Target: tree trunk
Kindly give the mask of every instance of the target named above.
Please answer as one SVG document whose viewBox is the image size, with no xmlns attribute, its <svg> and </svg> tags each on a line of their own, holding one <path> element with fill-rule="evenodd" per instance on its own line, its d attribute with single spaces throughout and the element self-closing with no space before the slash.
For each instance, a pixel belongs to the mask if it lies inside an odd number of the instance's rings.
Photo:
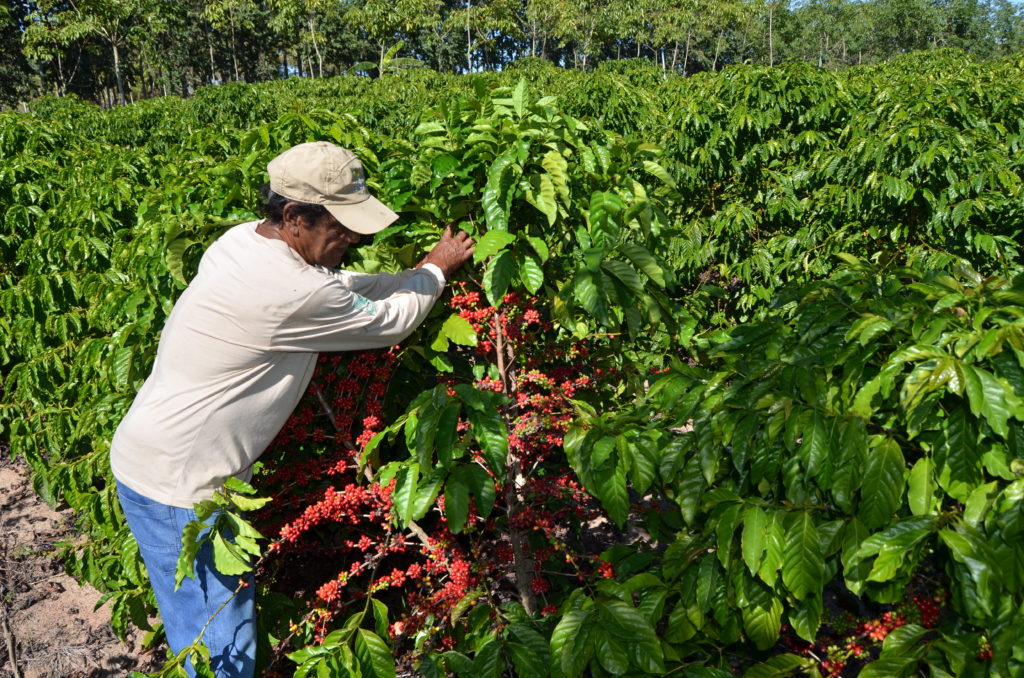
<svg viewBox="0 0 1024 678">
<path fill-rule="evenodd" d="M 318 69 L 319 77 L 323 78 L 323 64 L 321 55 L 315 33 L 314 26 L 314 21 L 311 14 L 308 18 L 309 27 L 311 38 L 317 58 L 318 64 Z"/>
<path fill-rule="evenodd" d="M 148 49 L 144 46 L 140 54 L 141 69 L 140 84 L 140 99 L 150 98 L 156 89 L 156 84 L 155 77 L 150 71 L 148 59 Z"/>
<path fill-rule="evenodd" d="M 466 47 L 467 69 L 467 74 L 472 72 L 472 51 L 471 32 L 470 13 L 472 6 L 471 0 L 467 0 L 466 13 Z"/>
<path fill-rule="evenodd" d="M 66 90 L 61 56 L 58 50 L 57 56 L 58 76 L 57 81 L 55 84 L 55 92 L 56 96 L 62 96 Z"/>
<path fill-rule="evenodd" d="M 671 69 L 675 75 L 678 63 L 679 44 L 677 39 L 674 43 L 672 58 L 672 65 Z"/>
<path fill-rule="evenodd" d="M 769 65 L 771 68 L 774 64 L 773 37 L 773 16 L 775 4 L 774 2 L 769 2 L 768 31 L 769 53 Z"/>
<path fill-rule="evenodd" d="M 120 66 L 120 59 L 118 47 L 116 42 L 112 42 L 115 75 L 118 91 L 119 100 L 121 106 L 125 106 L 125 97 Z"/>
<path fill-rule="evenodd" d="M 682 73 L 684 77 L 687 75 L 688 65 L 688 57 L 690 49 L 691 37 L 691 32 L 689 29 L 687 33 L 685 45 Z"/>
<path fill-rule="evenodd" d="M 234 74 L 235 82 L 241 80 L 239 70 L 237 55 L 235 30 L 233 18 L 233 13 L 229 10 L 229 22 L 231 38 L 231 50 Z"/>
<path fill-rule="evenodd" d="M 210 71 L 209 84 L 214 84 L 216 75 L 216 68 L 214 55 L 214 51 L 210 34 L 211 28 L 206 32 L 210 64 Z"/>
<path fill-rule="evenodd" d="M 712 71 L 715 71 L 717 67 L 717 61 L 720 54 L 720 49 L 722 38 L 724 34 L 724 30 L 720 32 L 716 41 L 716 48 L 715 55 L 713 61 L 712 67 Z"/>
<path fill-rule="evenodd" d="M 381 43 L 380 48 L 380 53 L 378 71 L 378 76 L 383 78 L 385 65 L 384 62 L 385 54 L 386 52 L 384 43 Z"/>
</svg>

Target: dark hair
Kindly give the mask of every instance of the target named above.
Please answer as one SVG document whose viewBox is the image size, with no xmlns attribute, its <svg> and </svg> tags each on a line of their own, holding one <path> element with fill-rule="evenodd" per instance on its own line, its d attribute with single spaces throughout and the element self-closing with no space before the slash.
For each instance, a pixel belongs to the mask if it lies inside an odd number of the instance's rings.
<svg viewBox="0 0 1024 678">
<path fill-rule="evenodd" d="M 293 203 L 296 216 L 305 218 L 312 223 L 317 221 L 328 212 L 324 206 L 292 200 L 279 195 L 271 190 L 269 183 L 265 183 L 259 190 L 264 199 L 259 209 L 271 222 L 279 224 L 283 222 L 283 209 L 286 204 Z"/>
</svg>

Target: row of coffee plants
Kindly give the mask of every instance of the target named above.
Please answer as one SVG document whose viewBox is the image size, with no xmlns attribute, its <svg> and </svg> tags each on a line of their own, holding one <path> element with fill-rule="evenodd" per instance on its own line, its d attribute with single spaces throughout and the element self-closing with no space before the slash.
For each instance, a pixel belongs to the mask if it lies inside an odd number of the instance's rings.
<svg viewBox="0 0 1024 678">
<path fill-rule="evenodd" d="M 40 496 L 75 508 L 81 537 L 62 550 L 70 572 L 104 592 L 117 633 L 147 625 L 154 606 L 135 544 L 123 524 L 105 460 L 110 435 L 148 371 L 163 321 L 209 242 L 229 224 L 252 217 L 268 159 L 297 142 L 327 138 L 360 154 L 372 188 L 404 218 L 353 253 L 352 268 L 373 272 L 410 266 L 450 221 L 478 237 L 475 260 L 417 334 L 391 351 L 322 357 L 309 391 L 262 461 L 253 491 L 240 485 L 208 505 L 250 510 L 251 524 L 223 513 L 237 540 L 214 542 L 219 566 L 230 572 L 258 571 L 262 664 L 269 675 L 391 676 L 412 668 L 425 676 L 806 675 L 1019 675 L 1022 662 L 1020 545 L 1024 418 L 1024 295 L 1018 254 L 1024 222 L 1024 101 L 1016 87 L 1024 62 L 974 63 L 955 53 L 934 53 L 836 75 L 797 64 L 662 81 L 639 68 L 583 76 L 529 62 L 513 73 L 466 79 L 420 72 L 373 81 L 357 78 L 210 88 L 191 100 L 152 100 L 106 113 L 66 100 L 39 101 L 33 113 L 0 116 L 0 362 L 5 384 L 0 423 L 14 453 L 28 460 Z M 181 656 L 163 674 L 180 675 Z"/>
</svg>

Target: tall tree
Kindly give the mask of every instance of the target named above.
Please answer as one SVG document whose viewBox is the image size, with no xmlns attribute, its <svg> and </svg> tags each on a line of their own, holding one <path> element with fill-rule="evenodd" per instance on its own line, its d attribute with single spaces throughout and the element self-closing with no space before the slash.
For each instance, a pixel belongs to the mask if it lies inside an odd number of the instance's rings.
<svg viewBox="0 0 1024 678">
<path fill-rule="evenodd" d="M 934 47 L 941 30 L 941 10 L 929 0 L 877 0 L 870 5 L 872 17 L 872 33 L 876 56 L 882 60 L 906 52 Z"/>
<path fill-rule="evenodd" d="M 252 8 L 252 0 L 212 0 L 206 3 L 204 15 L 212 28 L 220 30 L 227 29 L 229 36 L 229 40 L 233 74 L 233 80 L 238 81 L 243 79 L 239 63 L 238 52 L 239 32 L 251 30 L 253 26 L 247 19 L 247 10 Z M 208 45 L 211 62 L 211 72 L 213 69 L 213 46 L 211 41 Z"/>
<path fill-rule="evenodd" d="M 445 24 L 449 34 L 465 37 L 465 64 L 468 73 L 483 64 L 474 62 L 474 53 L 491 48 L 502 36 L 522 37 L 520 26 L 516 18 L 516 11 L 520 5 L 519 0 L 462 0 L 461 6 L 451 11 L 445 19 Z"/>
<path fill-rule="evenodd" d="M 429 29 L 436 23 L 441 21 L 441 0 L 367 0 L 360 5 L 349 10 L 344 17 L 346 23 L 354 29 L 363 31 L 378 50 L 379 72 L 385 73 L 385 58 L 390 48 L 399 42 L 411 42 L 421 32 Z"/>
<path fill-rule="evenodd" d="M 528 56 L 539 56 L 546 55 L 549 43 L 555 39 L 557 22 L 561 12 L 560 8 L 565 4 L 559 0 L 526 0 L 524 9 L 516 15 L 520 17 L 520 25 L 529 43 Z"/>
<path fill-rule="evenodd" d="M 571 47 L 573 58 L 573 67 L 586 69 L 591 58 L 611 36 L 614 29 L 610 0 L 580 0 L 571 3 L 563 2 L 557 3 L 558 11 L 555 16 L 556 36 L 565 44 Z"/>
<path fill-rule="evenodd" d="M 993 49 L 995 54 L 1002 55 L 1024 52 L 1024 5 L 1016 4 L 1008 0 L 993 0 L 990 10 L 991 31 L 990 36 Z"/>
<path fill-rule="evenodd" d="M 699 56 L 699 60 L 709 62 L 705 57 L 709 47 L 713 42 L 719 28 L 723 27 L 731 10 L 726 9 L 726 4 L 731 4 L 731 0 L 715 0 L 710 3 L 704 3 L 693 0 L 657 0 L 652 18 L 653 27 L 652 38 L 655 45 L 671 52 L 670 64 L 662 63 L 665 68 L 675 73 L 678 69 L 684 75 L 691 73 L 691 63 Z"/>
<path fill-rule="evenodd" d="M 30 17 L 25 32 L 25 40 L 29 49 L 42 53 L 52 46 L 65 47 L 88 35 L 97 36 L 110 47 L 119 101 L 123 106 L 126 102 L 124 81 L 122 75 L 122 52 L 137 33 L 141 15 L 147 4 L 145 0 L 76 0 L 70 3 L 59 0 L 41 0 L 37 5 L 37 11 Z"/>
<path fill-rule="evenodd" d="M 864 47 L 857 43 L 858 37 L 855 18 L 861 6 L 845 0 L 808 0 L 793 12 L 794 32 L 789 46 L 791 53 L 822 68 L 837 68 L 848 63 L 848 54 Z"/>
<path fill-rule="evenodd" d="M 11 3 L 5 0 L 0 6 L 0 108 L 13 106 L 27 94 L 31 83 L 31 68 L 22 53 L 20 42 L 20 32 L 14 14 L 11 10 Z"/>
</svg>

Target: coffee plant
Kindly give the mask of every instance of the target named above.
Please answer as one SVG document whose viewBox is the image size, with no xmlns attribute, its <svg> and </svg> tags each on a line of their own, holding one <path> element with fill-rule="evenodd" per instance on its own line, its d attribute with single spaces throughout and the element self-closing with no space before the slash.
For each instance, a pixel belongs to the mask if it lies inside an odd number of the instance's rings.
<svg viewBox="0 0 1024 678">
<path fill-rule="evenodd" d="M 201 541 L 212 541 L 218 567 L 246 584 L 255 572 L 264 675 L 329 676 L 784 676 L 1015 676 L 1024 674 L 1021 494 L 1024 489 L 1024 279 L 1019 258 L 1024 226 L 1024 102 L 1019 89 L 1024 61 L 975 62 L 955 52 L 938 51 L 836 74 L 794 64 L 663 80 L 653 71 L 574 73 L 532 62 L 505 73 L 462 78 L 416 70 L 375 80 L 354 77 L 227 86 L 102 112 L 72 99 L 40 99 L 28 114 L 0 114 L 0 367 L 4 391 L 0 425 L 44 500 L 74 508 L 79 537 L 61 546 L 66 569 L 102 592 L 117 634 L 143 627 L 154 645 L 162 636 L 142 562 L 116 501 L 107 460 L 109 439 L 151 366 L 161 326 L 208 244 L 233 223 L 253 219 L 267 161 L 295 143 L 325 138 L 361 156 L 372 189 L 403 218 L 350 254 L 353 270 L 382 273 L 412 266 L 449 222 L 477 238 L 476 254 L 420 329 L 402 345 L 384 351 L 321 355 L 307 393 L 258 465 L 251 487 L 235 482 L 196 511 L 217 521 L 187 527 L 178 577 L 186 577 Z M 186 660 L 208 674 L 202 638 L 166 663 L 161 675 L 183 675 Z"/>
</svg>

